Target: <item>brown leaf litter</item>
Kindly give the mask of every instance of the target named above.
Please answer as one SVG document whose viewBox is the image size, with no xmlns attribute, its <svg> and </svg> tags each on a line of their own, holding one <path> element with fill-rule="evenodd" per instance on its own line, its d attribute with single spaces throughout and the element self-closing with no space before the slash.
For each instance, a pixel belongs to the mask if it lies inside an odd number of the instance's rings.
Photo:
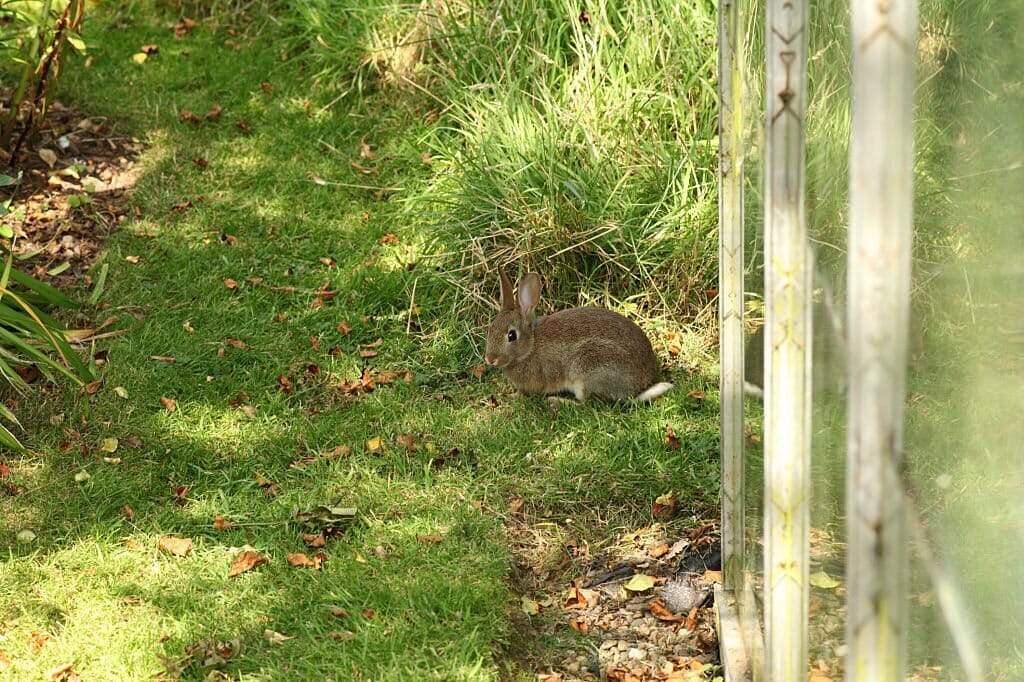
<svg viewBox="0 0 1024 682">
<path fill-rule="evenodd" d="M 138 177 L 136 158 L 143 148 L 139 142 L 120 133 L 115 123 L 102 117 L 93 117 L 55 101 L 50 107 L 37 139 L 26 145 L 12 162 L 8 153 L 0 149 L 1 171 L 9 175 L 22 174 L 22 183 L 15 191 L 14 185 L 0 189 L 0 199 L 5 199 L 16 191 L 10 214 L 3 218 L 14 232 L 14 253 L 28 274 L 64 289 L 83 280 L 86 286 L 93 286 L 92 277 L 86 273 L 101 253 L 102 244 L 129 215 L 128 196 Z"/>
</svg>

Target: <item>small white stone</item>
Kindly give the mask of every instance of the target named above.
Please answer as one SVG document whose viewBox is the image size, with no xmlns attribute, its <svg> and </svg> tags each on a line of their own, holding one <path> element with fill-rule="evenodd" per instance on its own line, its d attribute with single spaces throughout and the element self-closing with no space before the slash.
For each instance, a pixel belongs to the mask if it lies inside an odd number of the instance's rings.
<svg viewBox="0 0 1024 682">
<path fill-rule="evenodd" d="M 627 652 L 627 657 L 632 660 L 642 660 L 646 658 L 646 652 L 641 649 L 634 647 L 630 647 Z"/>
</svg>

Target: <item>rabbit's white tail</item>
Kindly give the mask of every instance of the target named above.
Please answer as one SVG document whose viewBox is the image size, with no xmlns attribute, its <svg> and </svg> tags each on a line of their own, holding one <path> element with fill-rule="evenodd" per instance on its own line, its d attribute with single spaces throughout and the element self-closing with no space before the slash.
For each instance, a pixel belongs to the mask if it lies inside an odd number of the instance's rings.
<svg viewBox="0 0 1024 682">
<path fill-rule="evenodd" d="M 672 388 L 673 384 L 669 382 L 660 382 L 653 385 L 638 395 L 636 399 L 641 402 L 649 402 L 654 400 L 662 395 Z"/>
<path fill-rule="evenodd" d="M 763 400 L 763 388 L 745 380 L 744 385 L 744 391 L 745 395 L 753 397 L 760 400 Z"/>
</svg>

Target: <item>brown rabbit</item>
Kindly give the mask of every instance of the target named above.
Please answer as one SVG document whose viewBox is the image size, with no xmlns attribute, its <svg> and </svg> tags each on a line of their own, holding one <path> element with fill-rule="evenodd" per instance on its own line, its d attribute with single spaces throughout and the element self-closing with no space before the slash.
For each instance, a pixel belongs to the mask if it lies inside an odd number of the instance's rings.
<svg viewBox="0 0 1024 682">
<path fill-rule="evenodd" d="M 666 392 L 673 384 L 658 381 L 659 366 L 649 340 L 636 324 L 612 310 L 595 307 L 572 308 L 535 318 L 533 312 L 539 300 L 542 282 L 537 274 L 529 273 L 520 280 L 515 297 L 511 283 L 501 271 L 501 311 L 488 329 L 485 358 L 488 365 L 500 368 L 520 392 L 551 394 L 570 391 L 580 402 L 593 395 L 612 400 L 634 398 L 640 401 L 651 401 Z"/>
</svg>

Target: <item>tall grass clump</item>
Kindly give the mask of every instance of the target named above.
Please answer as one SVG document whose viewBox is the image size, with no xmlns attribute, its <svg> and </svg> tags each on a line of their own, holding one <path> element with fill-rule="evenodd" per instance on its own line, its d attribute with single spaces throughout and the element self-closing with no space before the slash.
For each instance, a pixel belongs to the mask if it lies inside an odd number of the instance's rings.
<svg viewBox="0 0 1024 682">
<path fill-rule="evenodd" d="M 666 0 L 571 2 L 566 0 L 426 1 L 415 4 L 397 4 L 378 11 L 347 9 L 325 1 L 300 3 L 306 54 L 354 90 L 392 86 L 425 99 L 437 120 L 423 140 L 432 155 L 432 175 L 422 188 L 406 197 L 409 219 L 423 223 L 427 246 L 447 284 L 472 294 L 460 300 L 481 300 L 480 291 L 493 289 L 494 267 L 536 268 L 546 276 L 550 299 L 564 304 L 593 296 L 612 303 L 628 299 L 655 314 L 670 312 L 690 319 L 707 306 L 708 290 L 713 289 L 716 240 L 715 6 L 710 2 L 680 4 Z"/>
<path fill-rule="evenodd" d="M 61 0 L 42 2 L 15 1 L 0 3 L 0 156 L 12 167 L 18 163 L 18 155 L 24 144 L 38 132 L 46 114 L 51 90 L 57 82 L 65 53 L 69 46 L 74 49 L 84 50 L 84 43 L 79 35 L 85 8 L 84 0 Z"/>
</svg>

